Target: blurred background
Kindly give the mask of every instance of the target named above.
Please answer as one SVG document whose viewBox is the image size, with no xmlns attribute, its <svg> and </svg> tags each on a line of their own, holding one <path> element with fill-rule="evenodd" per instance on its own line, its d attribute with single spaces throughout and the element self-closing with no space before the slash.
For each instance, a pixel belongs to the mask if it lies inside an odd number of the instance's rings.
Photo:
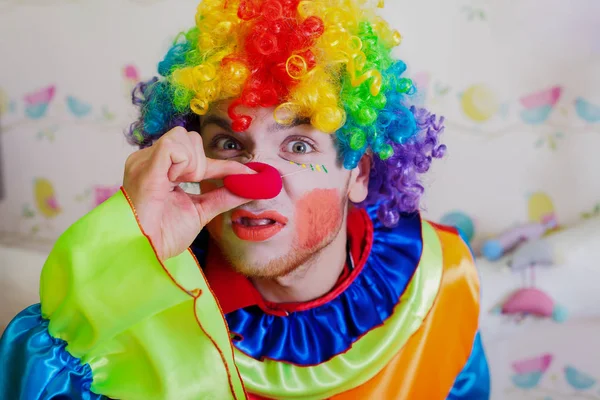
<svg viewBox="0 0 600 400">
<path fill-rule="evenodd" d="M 426 180 L 425 217 L 459 227 L 478 255 L 491 238 L 502 251 L 482 254 L 479 264 L 483 282 L 484 304 L 482 325 L 487 329 L 495 398 L 599 398 L 600 356 L 590 340 L 600 334 L 600 299 L 593 282 L 600 282 L 600 222 L 600 0 L 518 0 L 388 0 L 383 13 L 405 38 L 397 54 L 408 63 L 410 74 L 420 91 L 417 101 L 446 118 L 445 141 L 449 148 L 447 158 L 437 162 Z M 156 75 L 156 66 L 177 33 L 193 25 L 197 0 L 0 0 L 0 241 L 4 246 L 0 253 L 0 331 L 17 310 L 35 301 L 39 270 L 54 240 L 71 224 L 115 192 L 121 184 L 124 160 L 133 149 L 126 143 L 123 133 L 136 116 L 129 95 L 136 82 Z M 552 315 L 531 320 L 510 315 L 493 313 L 508 294 L 522 287 L 522 273 L 515 270 L 516 263 L 508 250 L 516 248 L 514 236 L 520 244 L 529 241 L 542 242 L 552 268 L 542 269 L 534 285 L 569 311 L 568 323 Z M 526 264 L 533 270 L 540 257 L 540 245 Z M 523 230 L 542 226 L 538 234 L 524 234 Z"/>
</svg>

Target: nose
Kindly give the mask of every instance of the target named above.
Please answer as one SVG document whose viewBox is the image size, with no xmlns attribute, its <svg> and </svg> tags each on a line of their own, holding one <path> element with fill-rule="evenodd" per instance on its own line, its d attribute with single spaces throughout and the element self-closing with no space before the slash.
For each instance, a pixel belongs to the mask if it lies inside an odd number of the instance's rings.
<svg viewBox="0 0 600 400">
<path fill-rule="evenodd" d="M 277 164 L 276 161 L 277 157 L 274 155 L 267 152 L 261 151 L 263 152 L 256 152 L 249 155 L 250 162 L 262 163 L 271 165 L 272 166 Z"/>
<path fill-rule="evenodd" d="M 281 159 L 277 154 L 273 154 L 273 151 L 262 151 L 249 154 L 247 158 L 248 161 L 244 164 L 247 165 L 253 163 L 266 164 L 278 171 L 277 172 L 280 177 L 288 172 L 286 168 L 288 166 L 288 162 Z"/>
<path fill-rule="evenodd" d="M 257 162 L 250 162 L 245 165 L 258 173 L 256 174 L 242 174 L 230 175 L 224 178 L 223 182 L 225 187 L 232 193 L 243 198 L 255 200 L 261 200 L 271 199 L 279 195 L 283 187 L 283 183 L 279 171 L 269 164 Z"/>
</svg>

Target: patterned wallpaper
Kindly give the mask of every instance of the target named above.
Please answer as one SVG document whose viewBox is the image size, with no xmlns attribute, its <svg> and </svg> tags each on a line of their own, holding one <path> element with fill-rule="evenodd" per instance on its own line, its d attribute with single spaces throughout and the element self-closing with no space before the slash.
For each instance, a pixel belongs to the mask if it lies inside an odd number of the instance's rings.
<svg viewBox="0 0 600 400">
<path fill-rule="evenodd" d="M 595 153 L 600 144 L 600 25 L 593 18 L 600 14 L 600 3 L 593 0 L 575 0 L 569 3 L 557 0 L 524 0 L 517 3 L 498 0 L 387 0 L 385 13 L 405 38 L 398 52 L 408 63 L 422 94 L 419 100 L 447 118 L 446 140 L 450 155 L 435 166 L 426 181 L 428 192 L 423 205 L 427 217 L 459 225 L 477 238 L 553 213 L 562 225 L 600 215 L 600 160 Z M 4 61 L 0 79 L 0 141 L 1 169 L 0 232 L 5 236 L 52 241 L 73 222 L 119 188 L 124 160 L 131 151 L 122 134 L 135 115 L 129 103 L 129 92 L 136 82 L 154 75 L 155 66 L 175 34 L 192 23 L 197 0 L 0 0 L 0 36 L 4 38 L 0 50 Z"/>
</svg>

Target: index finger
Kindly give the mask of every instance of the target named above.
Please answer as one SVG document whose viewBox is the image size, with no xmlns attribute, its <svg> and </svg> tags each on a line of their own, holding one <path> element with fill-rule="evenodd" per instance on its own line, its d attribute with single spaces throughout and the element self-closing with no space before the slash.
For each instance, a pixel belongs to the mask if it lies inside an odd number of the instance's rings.
<svg viewBox="0 0 600 400">
<path fill-rule="evenodd" d="M 212 159 L 207 157 L 206 160 L 206 169 L 204 175 L 201 180 L 210 179 L 221 179 L 225 177 L 230 175 L 245 174 L 256 174 L 257 172 L 248 167 L 241 163 L 235 161 L 227 160 Z"/>
</svg>

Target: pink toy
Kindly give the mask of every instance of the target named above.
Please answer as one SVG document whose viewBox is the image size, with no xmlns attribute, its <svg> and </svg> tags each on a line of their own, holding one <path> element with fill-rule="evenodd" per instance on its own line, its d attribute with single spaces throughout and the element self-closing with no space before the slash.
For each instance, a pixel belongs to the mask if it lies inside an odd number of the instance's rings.
<svg viewBox="0 0 600 400">
<path fill-rule="evenodd" d="M 562 307 L 556 304 L 552 298 L 544 292 L 535 288 L 522 288 L 514 292 L 497 310 L 503 314 L 510 315 L 516 315 L 521 319 L 528 315 L 551 318 L 558 322 L 562 322 L 566 320 L 567 316 L 566 310 Z"/>
<path fill-rule="evenodd" d="M 508 300 L 502 305 L 502 313 L 507 314 L 529 314 L 544 317 L 551 317 L 554 309 L 554 302 L 547 294 L 535 288 L 524 288 L 518 290 L 510 296 Z"/>
<path fill-rule="evenodd" d="M 509 265 L 513 272 L 521 272 L 523 279 L 522 288 L 515 291 L 508 298 L 501 306 L 497 307 L 495 311 L 507 315 L 516 315 L 518 320 L 530 315 L 538 317 L 551 318 L 558 322 L 563 322 L 568 317 L 565 309 L 557 305 L 551 297 L 540 289 L 535 288 L 535 268 L 541 266 L 551 266 L 554 262 L 553 251 L 548 241 L 544 239 L 539 239 L 530 241 L 519 246 L 513 255 Z M 527 270 L 531 272 L 529 288 L 527 284 L 526 274 Z M 538 235 L 541 230 L 531 229 L 532 236 Z"/>
<path fill-rule="evenodd" d="M 495 261 L 501 257 L 507 252 L 514 248 L 522 242 L 529 241 L 541 238 L 546 233 L 555 227 L 555 223 L 551 220 L 548 224 L 534 223 L 528 224 L 517 227 L 505 232 L 496 238 L 485 242 L 481 250 L 482 255 L 487 259 L 491 261 Z"/>
</svg>

